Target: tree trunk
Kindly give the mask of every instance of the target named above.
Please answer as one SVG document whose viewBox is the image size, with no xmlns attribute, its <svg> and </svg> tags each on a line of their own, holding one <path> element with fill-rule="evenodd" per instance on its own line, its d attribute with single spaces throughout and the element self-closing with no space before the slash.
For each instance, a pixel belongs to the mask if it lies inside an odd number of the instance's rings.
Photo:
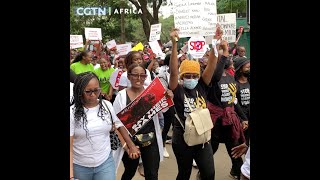
<svg viewBox="0 0 320 180">
<path fill-rule="evenodd" d="M 159 22 L 158 14 L 160 6 L 161 6 L 162 2 L 162 0 L 159 0 L 159 1 L 158 5 L 156 2 L 158 1 L 154 0 L 153 1 L 153 17 L 151 14 L 148 10 L 147 7 L 147 0 L 138 0 L 139 2 L 139 3 L 135 0 L 129 0 L 131 3 L 135 5 L 137 9 L 140 9 L 141 7 L 142 13 L 141 15 L 140 13 L 140 18 L 141 18 L 145 35 L 147 39 L 147 41 L 149 41 L 150 31 L 150 26 L 153 24 L 158 24 Z"/>
<path fill-rule="evenodd" d="M 125 17 L 124 13 L 121 13 L 121 40 L 120 40 L 122 44 L 124 44 L 126 40 L 125 35 L 125 19 L 124 15 Z"/>
</svg>

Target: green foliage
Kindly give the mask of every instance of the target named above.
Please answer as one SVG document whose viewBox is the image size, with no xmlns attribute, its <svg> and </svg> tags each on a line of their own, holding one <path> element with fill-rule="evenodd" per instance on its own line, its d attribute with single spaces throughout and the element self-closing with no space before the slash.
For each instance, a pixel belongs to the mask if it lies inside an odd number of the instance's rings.
<svg viewBox="0 0 320 180">
<path fill-rule="evenodd" d="M 170 41 L 170 32 L 171 30 L 174 26 L 174 16 L 172 15 L 168 17 L 169 18 L 164 19 L 161 17 L 160 16 L 159 20 L 161 24 L 161 36 L 160 36 L 162 44 L 163 43 L 168 43 L 166 42 Z"/>
<path fill-rule="evenodd" d="M 240 13 L 245 13 L 246 11 L 246 0 L 217 0 L 217 10 L 218 14 L 229 13 L 236 13 L 238 9 L 239 14 Z"/>
</svg>

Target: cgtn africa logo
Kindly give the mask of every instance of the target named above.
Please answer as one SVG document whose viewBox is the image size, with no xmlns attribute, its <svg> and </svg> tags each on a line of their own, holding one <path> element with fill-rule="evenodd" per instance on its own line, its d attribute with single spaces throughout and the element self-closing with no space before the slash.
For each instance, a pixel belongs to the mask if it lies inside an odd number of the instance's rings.
<svg viewBox="0 0 320 180">
<path fill-rule="evenodd" d="M 79 15 L 84 16 L 82 15 L 91 16 L 97 15 L 100 16 L 104 16 L 114 14 L 142 14 L 142 10 L 141 9 L 125 8 L 118 8 L 112 9 L 112 7 L 75 7 L 74 11 L 75 13 L 75 15 Z"/>
</svg>

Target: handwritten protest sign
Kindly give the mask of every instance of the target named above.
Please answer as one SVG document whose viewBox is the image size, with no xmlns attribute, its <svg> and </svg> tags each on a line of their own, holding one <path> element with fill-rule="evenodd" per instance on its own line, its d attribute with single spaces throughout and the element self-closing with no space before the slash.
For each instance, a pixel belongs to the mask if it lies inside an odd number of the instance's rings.
<svg viewBox="0 0 320 180">
<path fill-rule="evenodd" d="M 119 56 L 126 55 L 131 51 L 131 47 L 132 47 L 130 43 L 126 44 L 122 44 L 116 45 L 116 46 L 118 53 Z"/>
<path fill-rule="evenodd" d="M 111 48 L 116 47 L 116 43 L 114 39 L 112 40 L 107 42 L 106 44 L 109 49 L 113 49 Z"/>
<path fill-rule="evenodd" d="M 79 48 L 83 47 L 83 39 L 82 35 L 70 35 L 70 48 L 72 49 Z"/>
<path fill-rule="evenodd" d="M 160 40 L 161 30 L 161 23 L 157 24 L 155 24 L 151 25 L 150 34 L 149 40 L 150 42 L 158 40 Z"/>
<path fill-rule="evenodd" d="M 179 28 L 179 37 L 190 37 L 198 35 L 206 36 L 211 35 L 215 32 L 215 25 L 217 21 L 217 15 L 216 0 L 191 0 L 177 1 L 177 0 L 173 2 L 175 10 L 174 19 L 175 28 Z"/>
<path fill-rule="evenodd" d="M 101 28 L 85 28 L 85 38 L 88 40 L 102 40 L 102 37 Z"/>
<path fill-rule="evenodd" d="M 223 34 L 222 39 L 227 41 L 228 43 L 232 43 L 236 41 L 236 13 L 229 13 L 225 14 L 218 14 L 217 19 L 217 24 L 218 22 L 220 26 L 223 31 Z M 213 36 L 207 36 L 206 38 L 206 42 L 209 44 L 211 44 Z M 215 24 L 214 29 L 216 26 Z"/>
<path fill-rule="evenodd" d="M 170 107 L 174 105 L 172 99 L 165 96 L 166 90 L 157 76 L 146 89 L 136 98 L 117 114 L 118 117 L 122 122 L 126 128 L 127 128 L 131 135 L 135 135 L 142 127 L 152 119 L 152 117 L 164 109 Z"/>
</svg>

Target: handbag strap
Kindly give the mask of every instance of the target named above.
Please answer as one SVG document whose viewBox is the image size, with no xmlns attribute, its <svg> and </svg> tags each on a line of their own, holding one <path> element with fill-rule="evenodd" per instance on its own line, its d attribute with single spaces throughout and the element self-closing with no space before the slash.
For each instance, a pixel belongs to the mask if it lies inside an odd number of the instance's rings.
<svg viewBox="0 0 320 180">
<path fill-rule="evenodd" d="M 114 131 L 116 129 L 115 126 L 112 116 L 111 112 L 108 107 L 105 101 L 106 100 L 102 100 L 102 102 L 103 106 L 107 109 L 110 115 L 111 120 L 112 124 L 112 128 L 111 131 Z"/>
<path fill-rule="evenodd" d="M 173 106 L 175 112 L 175 116 L 185 131 L 185 128 L 179 117 L 177 112 L 175 106 Z"/>
</svg>

